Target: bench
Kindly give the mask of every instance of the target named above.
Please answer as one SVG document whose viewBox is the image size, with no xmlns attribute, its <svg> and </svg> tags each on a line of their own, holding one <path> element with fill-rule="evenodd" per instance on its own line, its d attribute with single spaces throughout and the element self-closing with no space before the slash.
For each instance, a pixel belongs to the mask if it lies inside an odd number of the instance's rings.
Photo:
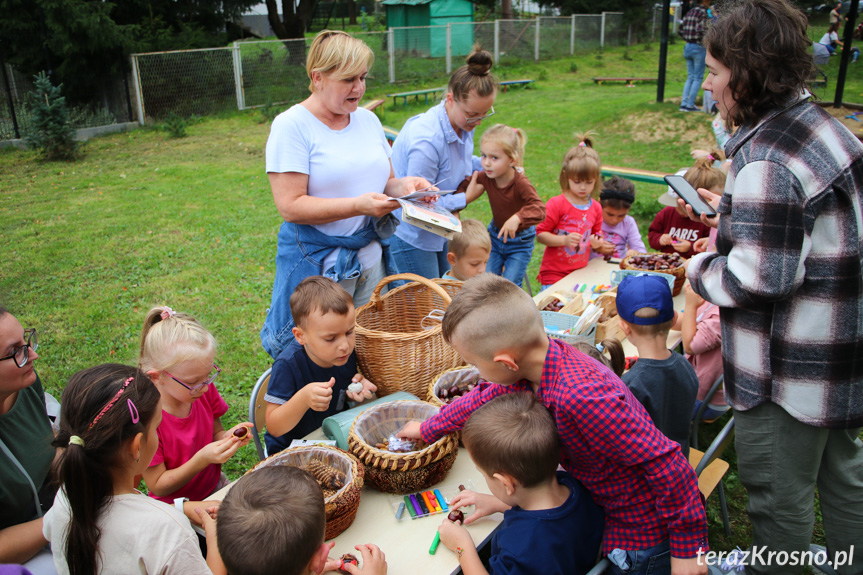
<svg viewBox="0 0 863 575">
<path fill-rule="evenodd" d="M 429 95 L 433 95 L 444 92 L 447 88 L 445 87 L 441 87 L 398 93 L 386 94 L 386 97 L 393 97 L 394 105 L 397 104 L 397 98 L 403 98 L 405 107 L 407 104 L 407 99 L 413 95 L 418 102 L 420 96 L 424 96 L 426 105 L 429 103 Z"/>
<path fill-rule="evenodd" d="M 376 100 L 371 100 L 365 103 L 362 107 L 366 109 L 371 111 L 375 111 L 379 108 L 385 103 L 385 99 L 374 99 Z"/>
<path fill-rule="evenodd" d="M 634 181 L 654 184 L 667 185 L 664 179 L 665 173 L 661 172 L 613 166 L 602 165 L 602 176 L 607 177 L 615 175 Z"/>
<path fill-rule="evenodd" d="M 623 76 L 625 77 L 595 77 L 591 79 L 596 83 L 600 85 L 604 82 L 626 82 L 626 87 L 634 87 L 634 82 L 657 82 L 658 78 L 646 77 Z"/>
<path fill-rule="evenodd" d="M 536 81 L 532 79 L 521 79 L 519 80 L 514 80 L 502 81 L 498 84 L 502 87 L 504 92 L 506 92 L 509 86 L 526 86 Z"/>
<path fill-rule="evenodd" d="M 384 129 L 385 136 L 392 147 L 395 140 L 399 133 L 399 131 L 387 126 L 383 126 L 383 131 Z"/>
</svg>

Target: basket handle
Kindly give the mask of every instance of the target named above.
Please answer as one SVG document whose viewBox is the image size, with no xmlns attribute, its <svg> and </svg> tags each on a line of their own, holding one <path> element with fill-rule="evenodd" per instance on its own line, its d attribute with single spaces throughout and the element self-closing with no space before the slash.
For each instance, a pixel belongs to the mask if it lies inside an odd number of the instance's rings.
<svg viewBox="0 0 863 575">
<path fill-rule="evenodd" d="M 411 273 L 402 273 L 389 276 L 382 279 L 374 289 L 370 301 L 374 302 L 378 311 L 382 311 L 382 299 L 379 292 L 388 284 L 395 281 L 407 280 L 422 284 L 429 288 L 442 298 L 447 306 L 452 302 L 451 298 L 445 290 L 437 284 L 427 278 Z"/>
</svg>

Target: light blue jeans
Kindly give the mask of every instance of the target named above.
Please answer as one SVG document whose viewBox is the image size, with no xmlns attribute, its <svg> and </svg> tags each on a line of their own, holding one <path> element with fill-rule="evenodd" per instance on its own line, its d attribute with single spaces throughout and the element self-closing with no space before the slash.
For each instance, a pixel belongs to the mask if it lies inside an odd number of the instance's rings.
<svg viewBox="0 0 863 575">
<path fill-rule="evenodd" d="M 419 249 L 406 242 L 394 234 L 388 240 L 389 248 L 398 273 L 413 273 L 429 279 L 439 278 L 450 269 L 447 260 L 448 243 L 444 244 L 442 251 L 436 252 Z"/>
<path fill-rule="evenodd" d="M 694 107 L 695 101 L 704 79 L 706 48 L 700 44 L 694 43 L 687 43 L 684 49 L 684 57 L 686 61 L 687 69 L 687 79 L 685 83 L 682 97 L 681 106 Z"/>
<path fill-rule="evenodd" d="M 610 572 L 615 575 L 666 575 L 671 573 L 670 554 L 670 544 L 667 540 L 655 546 L 642 550 L 625 550 L 616 549 L 608 556 L 611 562 Z"/>
<path fill-rule="evenodd" d="M 502 276 L 519 286 L 523 283 L 524 277 L 533 252 L 536 234 L 533 226 L 518 233 L 515 238 L 508 239 L 506 243 L 497 237 L 500 230 L 492 222 L 488 226 L 492 247 L 486 268 L 487 272 Z"/>
</svg>

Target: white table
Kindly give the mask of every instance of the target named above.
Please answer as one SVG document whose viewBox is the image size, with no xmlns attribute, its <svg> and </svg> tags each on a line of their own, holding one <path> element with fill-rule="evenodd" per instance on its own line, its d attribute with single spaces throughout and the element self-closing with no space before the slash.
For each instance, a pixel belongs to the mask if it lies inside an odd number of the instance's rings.
<svg viewBox="0 0 863 575">
<path fill-rule="evenodd" d="M 357 544 L 372 543 L 380 547 L 386 557 L 389 573 L 408 575 L 412 573 L 420 575 L 451 575 L 461 572 L 456 555 L 440 543 L 435 555 L 430 555 L 429 550 L 439 526 L 447 514 L 435 515 L 411 520 L 407 509 L 400 520 L 396 519 L 389 500 L 397 495 L 382 493 L 364 485 L 356 518 L 349 528 L 335 539 L 335 546 L 330 553 L 330 557 L 337 558 L 346 552 L 362 557 L 353 547 Z M 442 483 L 443 485 L 472 483 L 477 492 L 490 493 L 482 476 L 475 466 L 464 448 L 459 448 L 459 452 L 452 468 Z M 503 514 L 497 513 L 470 524 L 467 528 L 478 548 L 491 540 L 494 531 L 503 519 Z M 208 498 L 221 500 L 230 489 L 229 485 Z M 319 430 L 305 439 L 324 439 L 323 431 Z"/>
<path fill-rule="evenodd" d="M 533 299 L 538 303 L 542 298 L 555 292 L 571 292 L 573 287 L 577 284 L 587 284 L 589 288 L 595 285 L 611 283 L 611 272 L 620 268 L 618 263 L 610 264 L 602 258 L 593 258 L 586 267 L 574 271 L 545 290 L 537 294 Z M 667 347 L 672 350 L 681 343 L 681 332 L 673 330 L 669 332 Z M 685 304 L 685 296 L 683 290 L 681 293 L 673 298 L 675 311 L 682 312 Z M 626 356 L 633 356 L 639 353 L 627 338 L 621 341 Z"/>
</svg>

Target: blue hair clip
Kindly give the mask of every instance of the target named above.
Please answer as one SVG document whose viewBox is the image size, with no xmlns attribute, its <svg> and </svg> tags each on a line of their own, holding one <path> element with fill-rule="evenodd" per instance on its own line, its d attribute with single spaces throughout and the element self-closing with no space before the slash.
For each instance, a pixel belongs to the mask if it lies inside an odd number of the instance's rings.
<svg viewBox="0 0 863 575">
<path fill-rule="evenodd" d="M 603 353 L 605 348 L 605 347 L 602 343 L 598 343 L 595 347 L 601 353 Z"/>
</svg>

